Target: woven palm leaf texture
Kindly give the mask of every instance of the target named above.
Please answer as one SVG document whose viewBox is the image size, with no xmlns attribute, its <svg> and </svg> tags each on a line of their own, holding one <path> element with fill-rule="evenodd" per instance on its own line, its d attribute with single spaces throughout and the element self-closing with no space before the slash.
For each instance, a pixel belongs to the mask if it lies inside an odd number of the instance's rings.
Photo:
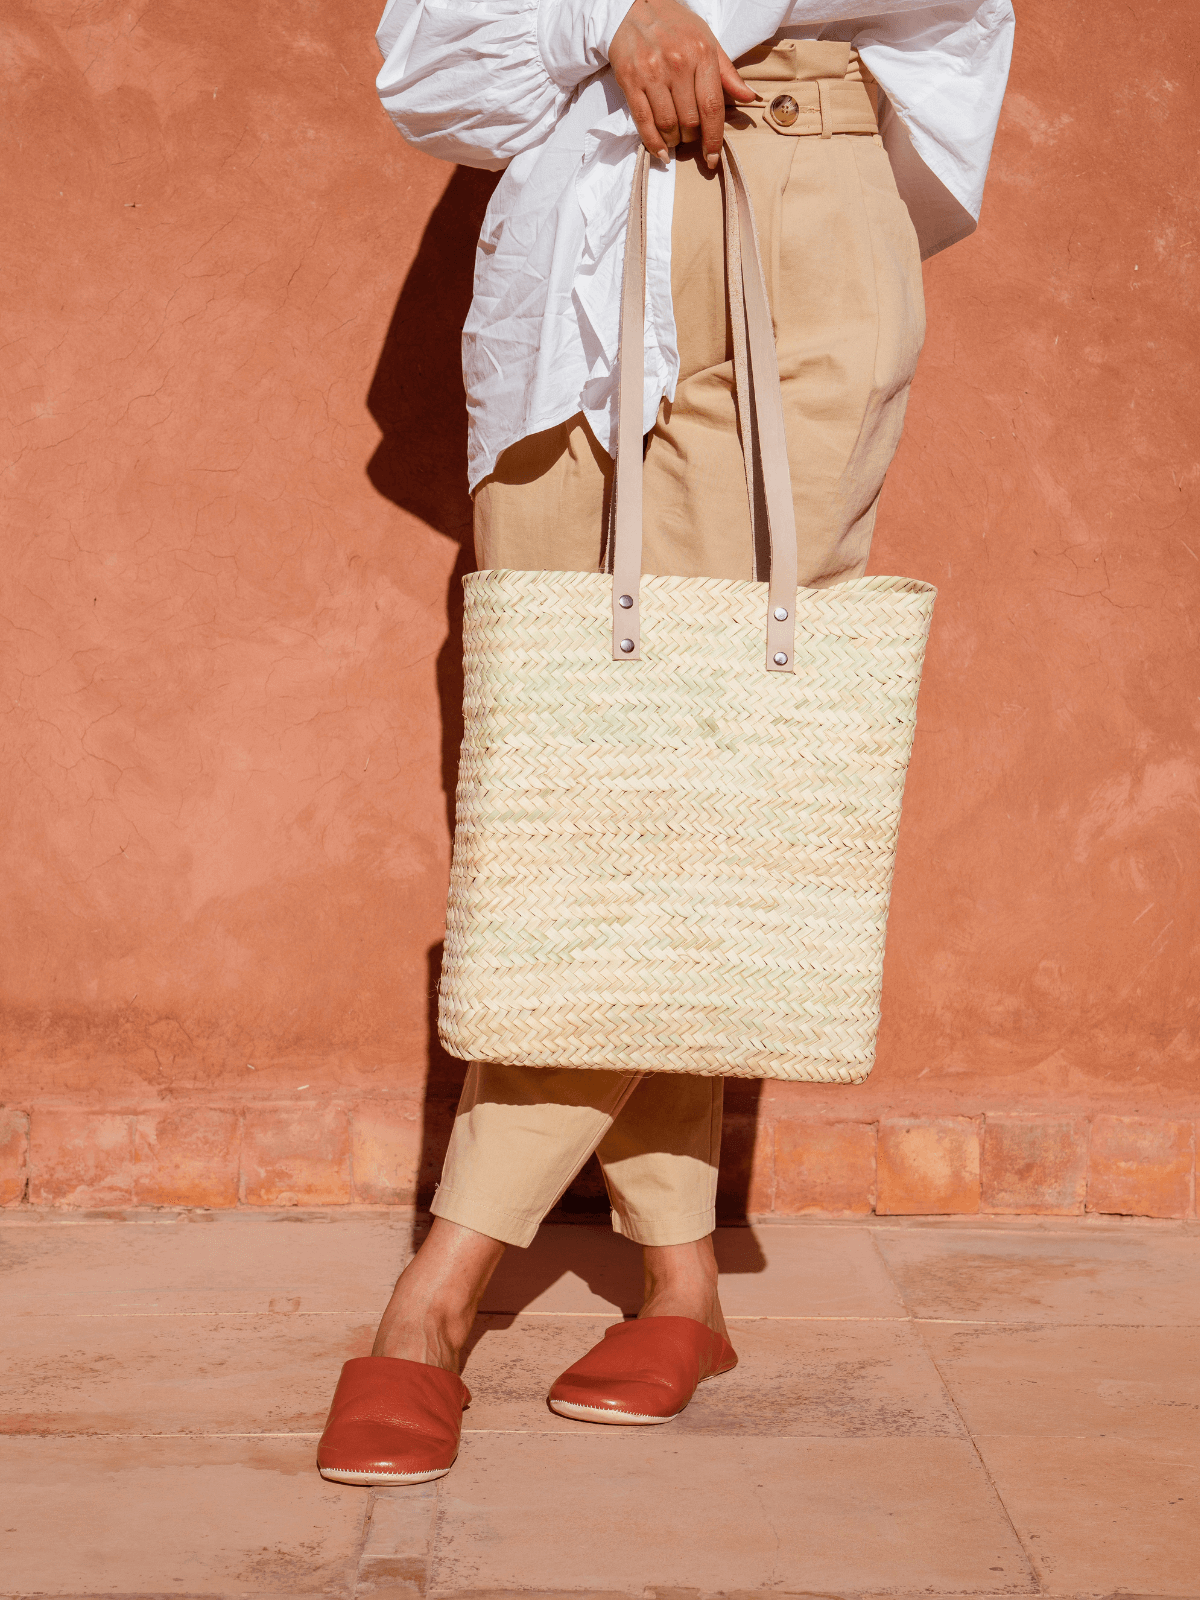
<svg viewBox="0 0 1200 1600">
<path fill-rule="evenodd" d="M 886 920 L 901 803 L 934 588 L 917 580 L 871 576 L 797 594 L 794 673 L 766 674 L 762 666 L 765 583 L 656 576 L 641 580 L 641 657 L 615 668 L 608 649 L 612 582 L 604 573 L 489 571 L 465 579 L 465 721 L 439 1021 L 442 1043 L 458 1057 L 533 1066 L 663 1071 L 856 1083 L 870 1072 L 878 1023 Z"/>
</svg>

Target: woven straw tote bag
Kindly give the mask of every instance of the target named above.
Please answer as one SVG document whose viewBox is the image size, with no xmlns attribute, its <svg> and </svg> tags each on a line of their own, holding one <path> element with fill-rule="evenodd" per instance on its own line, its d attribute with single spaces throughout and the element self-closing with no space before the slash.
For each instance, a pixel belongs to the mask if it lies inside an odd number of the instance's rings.
<svg viewBox="0 0 1200 1600">
<path fill-rule="evenodd" d="M 934 588 L 912 579 L 869 576 L 822 589 L 797 589 L 796 537 L 773 328 L 749 197 L 735 153 L 725 146 L 726 244 L 736 389 L 752 504 L 769 525 L 770 583 L 641 575 L 641 489 L 647 155 L 640 153 L 630 212 L 622 296 L 618 444 L 606 574 L 491 570 L 464 579 L 465 718 L 439 1018 L 441 1042 L 457 1057 L 530 1066 L 617 1069 L 855 1083 L 873 1066 L 891 871 Z"/>
</svg>

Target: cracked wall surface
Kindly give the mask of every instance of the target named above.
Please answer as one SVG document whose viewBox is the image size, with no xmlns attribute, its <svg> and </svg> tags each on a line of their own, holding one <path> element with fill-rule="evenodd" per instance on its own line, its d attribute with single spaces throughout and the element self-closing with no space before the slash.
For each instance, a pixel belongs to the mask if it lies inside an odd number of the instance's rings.
<svg viewBox="0 0 1200 1600">
<path fill-rule="evenodd" d="M 374 97 L 376 0 L 137 5 L 26 0 L 7 21 L 11 107 L 4 174 L 2 704 L 0 931 L 4 1104 L 131 1114 L 160 1105 L 352 1101 L 452 1096 L 457 1068 L 430 1044 L 430 999 L 448 867 L 447 795 L 457 737 L 456 597 L 469 527 L 457 337 L 469 294 L 472 246 L 492 179 L 447 168 L 406 148 Z M 1140 7 L 1137 30 L 1173 48 L 1131 53 L 1129 11 L 1110 0 L 1027 0 L 980 233 L 926 266 L 930 329 L 903 443 L 885 492 L 871 570 L 918 575 L 940 586 L 896 877 L 879 1060 L 871 1082 L 853 1090 L 769 1084 L 752 1110 L 847 1117 L 1077 1108 L 1135 1116 L 1196 1113 L 1198 785 L 1196 350 L 1195 54 L 1200 17 L 1165 0 Z"/>
</svg>

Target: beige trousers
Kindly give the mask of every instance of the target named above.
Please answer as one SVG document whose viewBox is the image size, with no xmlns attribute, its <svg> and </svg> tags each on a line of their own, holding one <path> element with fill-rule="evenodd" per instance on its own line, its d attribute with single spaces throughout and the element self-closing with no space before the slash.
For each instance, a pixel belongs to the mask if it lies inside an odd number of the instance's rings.
<svg viewBox="0 0 1200 1600">
<path fill-rule="evenodd" d="M 522 1248 L 532 1242 L 539 1225 L 593 1152 L 597 1154 L 609 1193 L 613 1229 L 641 1244 L 666 1245 L 702 1238 L 714 1229 L 717 1172 L 720 1146 L 723 1080 L 689 1075 L 530 1068 L 477 1063 L 469 1068 L 442 1175 L 431 1209 L 433 1213 Z"/>
<path fill-rule="evenodd" d="M 882 483 L 900 437 L 908 391 L 925 331 L 917 239 L 877 134 L 791 137 L 731 110 L 727 133 L 743 165 L 755 210 L 775 325 L 795 508 L 801 583 L 822 586 L 862 575 L 866 567 Z M 433 1212 L 506 1242 L 525 1245 L 594 1149 L 608 1184 L 614 1229 L 643 1244 L 684 1243 L 713 1231 L 720 1134 L 721 1079 L 475 1064 L 469 1070 Z M 643 570 L 657 574 L 749 578 L 757 572 L 733 388 L 732 352 L 725 296 L 721 181 L 691 152 L 678 152 L 672 240 L 672 290 L 681 365 L 676 396 L 663 404 L 645 447 Z M 474 494 L 476 552 L 479 569 L 597 570 L 613 467 L 580 415 L 510 447 Z M 817 79 L 861 82 L 858 60 L 844 45 L 809 42 L 753 52 L 741 70 L 766 100 Z"/>
</svg>

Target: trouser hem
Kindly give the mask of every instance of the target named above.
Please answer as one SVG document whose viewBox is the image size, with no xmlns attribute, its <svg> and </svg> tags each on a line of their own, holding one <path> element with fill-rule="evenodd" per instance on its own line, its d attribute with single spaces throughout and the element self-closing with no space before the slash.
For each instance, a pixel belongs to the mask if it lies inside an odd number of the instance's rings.
<svg viewBox="0 0 1200 1600">
<path fill-rule="evenodd" d="M 457 1193 L 440 1184 L 429 1207 L 432 1215 L 471 1229 L 508 1245 L 527 1249 L 535 1237 L 542 1220 L 542 1215 L 496 1207 L 468 1196 Z"/>
<path fill-rule="evenodd" d="M 612 1225 L 615 1232 L 640 1245 L 665 1246 L 694 1242 L 711 1234 L 716 1227 L 715 1208 L 710 1206 L 704 1210 L 665 1216 L 641 1217 L 619 1212 L 614 1208 L 611 1213 Z"/>
</svg>

